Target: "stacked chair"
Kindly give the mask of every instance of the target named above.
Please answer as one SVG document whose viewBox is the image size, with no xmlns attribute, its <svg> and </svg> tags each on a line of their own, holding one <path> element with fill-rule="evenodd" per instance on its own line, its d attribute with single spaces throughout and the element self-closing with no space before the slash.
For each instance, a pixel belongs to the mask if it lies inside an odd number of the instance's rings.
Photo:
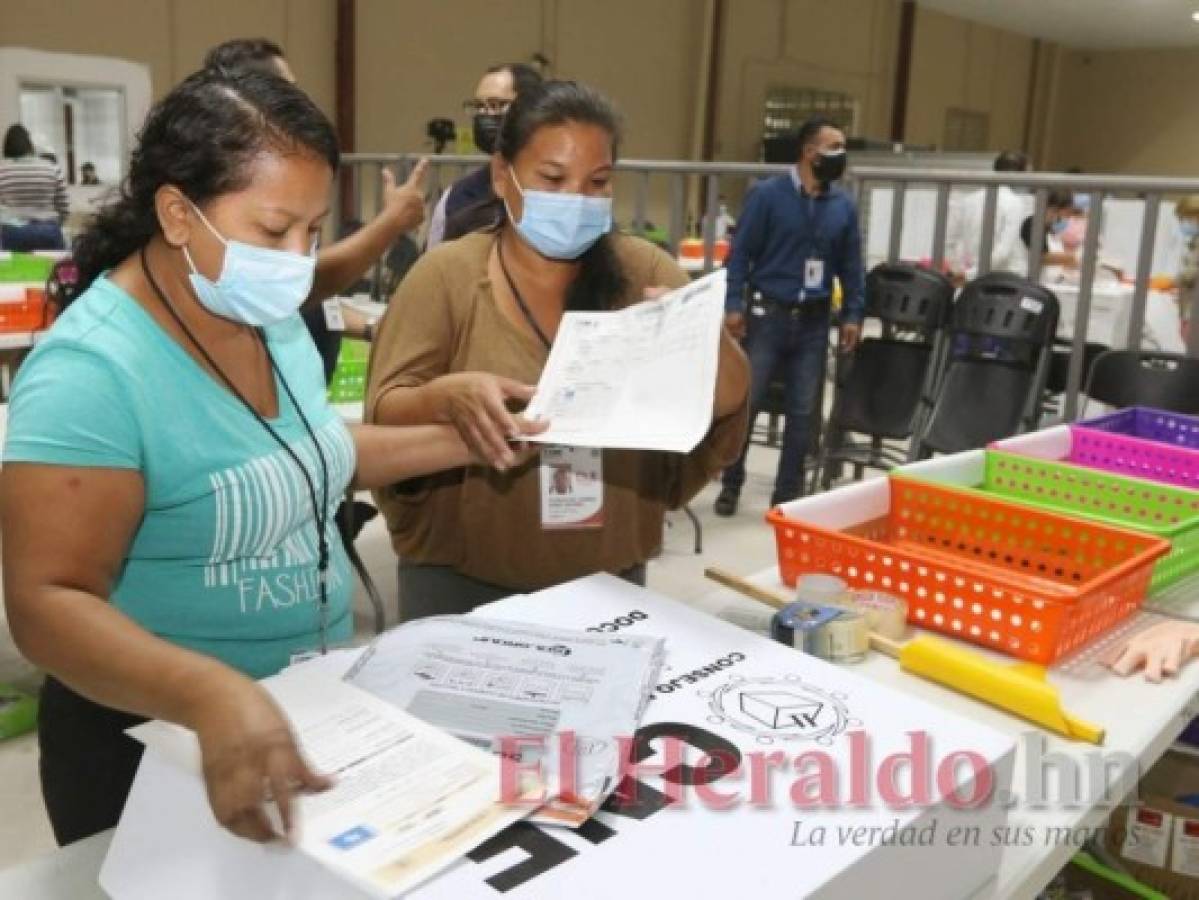
<svg viewBox="0 0 1199 900">
<path fill-rule="evenodd" d="M 818 476 L 822 490 L 828 488 L 836 472 L 846 465 L 852 465 L 859 480 L 865 467 L 887 470 L 905 461 L 910 456 L 910 448 L 895 448 L 894 442 L 911 442 L 927 413 L 947 352 L 946 327 L 952 307 L 954 289 L 950 280 L 936 271 L 911 265 L 884 263 L 873 268 L 866 279 L 866 318 L 880 322 L 881 336 L 864 339 L 852 357 L 845 359 L 838 376 L 834 401 L 820 451 Z"/>
<path fill-rule="evenodd" d="M 1054 294 L 1045 287 L 1010 273 L 991 273 L 966 284 L 954 306 L 948 334 L 949 349 L 930 414 L 922 418 L 911 456 L 916 459 L 982 447 L 990 442 L 1038 427 L 1048 376 L 1060 306 Z"/>
</svg>

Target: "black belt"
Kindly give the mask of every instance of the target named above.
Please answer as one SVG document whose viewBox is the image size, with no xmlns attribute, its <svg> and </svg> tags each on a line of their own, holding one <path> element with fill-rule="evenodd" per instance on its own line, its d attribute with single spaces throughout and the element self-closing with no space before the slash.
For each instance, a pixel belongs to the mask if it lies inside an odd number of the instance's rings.
<svg viewBox="0 0 1199 900">
<path fill-rule="evenodd" d="M 830 298 L 826 297 L 812 299 L 803 301 L 793 300 L 781 300 L 767 297 L 758 292 L 751 294 L 750 307 L 783 313 L 795 318 L 806 320 L 824 319 L 829 316 L 831 305 Z"/>
</svg>

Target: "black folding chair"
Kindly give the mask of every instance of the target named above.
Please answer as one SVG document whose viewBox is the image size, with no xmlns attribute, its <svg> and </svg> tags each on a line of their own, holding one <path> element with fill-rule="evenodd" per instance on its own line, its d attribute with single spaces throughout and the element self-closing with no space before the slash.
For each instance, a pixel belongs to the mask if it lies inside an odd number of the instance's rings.
<svg viewBox="0 0 1199 900">
<path fill-rule="evenodd" d="M 1046 394 L 1057 395 L 1064 393 L 1068 384 L 1069 363 L 1073 354 L 1072 341 L 1055 338 L 1046 385 Z M 1094 362 L 1102 354 L 1110 350 L 1109 345 L 1093 342 L 1085 342 L 1083 351 L 1082 382 L 1085 386 Z"/>
<path fill-rule="evenodd" d="M 886 447 L 885 440 L 910 442 L 927 410 L 946 348 L 945 328 L 952 306 L 954 287 L 950 280 L 936 271 L 911 265 L 885 263 L 875 267 L 866 278 L 866 318 L 880 321 L 882 337 L 865 339 L 841 368 L 820 454 L 819 475 L 821 488 L 828 489 L 835 471 L 845 464 L 853 464 L 856 480 L 861 478 L 865 467 L 887 470 L 908 460 L 911 448 Z M 868 442 L 846 438 L 847 434 L 866 437 Z"/>
<path fill-rule="evenodd" d="M 1062 397 L 1068 386 L 1069 365 L 1073 352 L 1073 341 L 1055 337 L 1051 355 L 1045 390 L 1044 408 L 1046 413 L 1053 415 L 1060 412 Z M 1095 359 L 1101 354 L 1110 349 L 1107 345 L 1089 341 L 1084 344 L 1081 384 L 1085 385 Z"/>
<path fill-rule="evenodd" d="M 1087 398 L 1115 407 L 1148 406 L 1183 414 L 1199 414 L 1199 359 L 1176 354 L 1135 350 L 1110 350 L 1098 355 L 1090 369 L 1084 391 Z"/>
<path fill-rule="evenodd" d="M 935 401 L 915 443 L 913 458 L 926 458 L 934 453 L 952 453 L 981 447 L 995 440 L 1038 427 L 1060 305 L 1054 294 L 1045 287 L 1010 273 L 991 273 L 966 284 L 953 308 L 943 377 L 939 377 Z"/>
</svg>

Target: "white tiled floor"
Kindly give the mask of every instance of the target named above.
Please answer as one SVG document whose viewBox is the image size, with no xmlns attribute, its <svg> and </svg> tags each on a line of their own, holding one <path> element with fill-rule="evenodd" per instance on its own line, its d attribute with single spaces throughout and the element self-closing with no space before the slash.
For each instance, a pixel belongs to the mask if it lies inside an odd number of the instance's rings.
<svg viewBox="0 0 1199 900">
<path fill-rule="evenodd" d="M 690 522 L 682 513 L 670 515 L 663 555 L 650 565 L 649 586 L 667 595 L 684 599 L 705 593 L 713 586 L 703 578 L 704 566 L 719 565 L 736 572 L 753 572 L 771 563 L 775 557 L 773 536 L 763 519 L 768 504 L 778 452 L 754 446 L 749 457 L 749 474 L 738 515 L 730 520 L 716 517 L 711 508 L 719 485 L 711 485 L 691 504 L 704 528 L 704 554 L 694 554 L 694 533 Z M 37 775 L 37 746 L 33 734 L 0 743 L 0 869 L 50 851 L 55 846 L 42 805 Z M 356 545 L 384 597 L 392 600 L 386 613 L 390 625 L 395 619 L 396 573 L 394 556 L 383 527 L 377 518 L 361 535 Z M 37 677 L 14 650 L 0 607 L 0 680 L 33 685 Z M 359 629 L 365 636 L 372 626 L 364 596 L 358 597 Z"/>
</svg>

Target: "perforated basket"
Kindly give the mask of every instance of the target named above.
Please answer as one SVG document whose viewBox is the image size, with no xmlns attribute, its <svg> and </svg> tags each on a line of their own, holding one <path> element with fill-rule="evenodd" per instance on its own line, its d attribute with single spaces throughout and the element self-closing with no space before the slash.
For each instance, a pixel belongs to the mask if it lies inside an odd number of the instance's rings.
<svg viewBox="0 0 1199 900">
<path fill-rule="evenodd" d="M 1097 468 L 1199 489 L 1199 419 L 1146 407 L 1131 407 L 1113 414 L 1083 421 L 1071 427 L 1073 442 L 1069 461 Z"/>
<path fill-rule="evenodd" d="M 329 383 L 328 398 L 331 403 L 348 403 L 359 402 L 364 399 L 366 384 L 368 363 L 369 345 L 361 341 L 343 338 L 341 342 L 337 364 Z"/>
<path fill-rule="evenodd" d="M 56 261 L 55 255 L 12 252 L 0 252 L 0 283 L 24 283 L 45 284 Z"/>
<path fill-rule="evenodd" d="M 1171 542 L 1170 552 L 1155 564 L 1150 589 L 1156 592 L 1199 570 L 1199 493 L 1172 485 L 1118 475 L 1094 469 L 991 449 L 972 451 L 899 467 L 897 474 L 943 484 L 961 486 L 1059 513 L 1078 516 L 1113 526 L 1133 529 Z"/>
<path fill-rule="evenodd" d="M 961 489 L 894 475 L 800 500 L 767 513 L 776 533 L 780 569 L 785 582 L 792 585 L 802 572 L 835 573 L 855 587 L 879 589 L 905 597 L 913 623 L 1038 663 L 1049 664 L 1096 639 L 1141 606 L 1155 561 L 1169 550 L 1166 541 L 1143 534 L 1071 518 Z"/>
<path fill-rule="evenodd" d="M 27 287 L 20 285 L 0 283 L 0 333 L 28 332 L 37 331 L 47 327 L 51 318 L 46 302 L 44 289 L 40 287 Z"/>
</svg>

